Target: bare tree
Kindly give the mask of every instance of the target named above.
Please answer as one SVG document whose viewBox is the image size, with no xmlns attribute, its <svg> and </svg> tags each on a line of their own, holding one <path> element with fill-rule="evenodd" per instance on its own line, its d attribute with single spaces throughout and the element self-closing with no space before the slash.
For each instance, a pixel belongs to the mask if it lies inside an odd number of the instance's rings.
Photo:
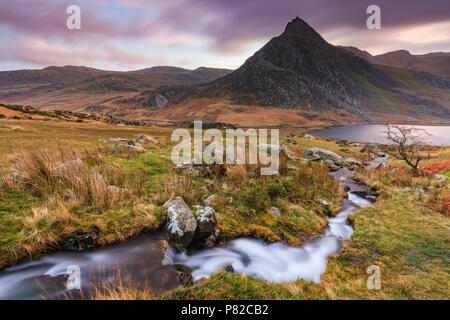
<svg viewBox="0 0 450 320">
<path fill-rule="evenodd" d="M 431 135 L 424 129 L 408 126 L 392 126 L 387 123 L 387 139 L 391 141 L 391 155 L 397 159 L 404 160 L 413 170 L 416 175 L 420 160 L 421 161 L 430 158 L 430 153 L 426 146 L 425 139 L 426 137 Z"/>
</svg>

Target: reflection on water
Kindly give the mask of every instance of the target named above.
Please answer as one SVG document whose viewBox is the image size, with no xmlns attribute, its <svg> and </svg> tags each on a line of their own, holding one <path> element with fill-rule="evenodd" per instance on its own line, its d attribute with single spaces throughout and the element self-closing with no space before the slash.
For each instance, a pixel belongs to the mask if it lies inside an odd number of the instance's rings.
<svg viewBox="0 0 450 320">
<path fill-rule="evenodd" d="M 312 134 L 346 140 L 353 141 L 375 143 L 388 143 L 386 136 L 386 125 L 353 125 L 354 126 L 331 127 L 333 128 L 311 130 Z M 422 126 L 414 125 L 413 127 L 424 129 L 431 135 L 426 138 L 426 143 L 434 145 L 443 145 L 450 146 L 450 126 Z"/>
</svg>

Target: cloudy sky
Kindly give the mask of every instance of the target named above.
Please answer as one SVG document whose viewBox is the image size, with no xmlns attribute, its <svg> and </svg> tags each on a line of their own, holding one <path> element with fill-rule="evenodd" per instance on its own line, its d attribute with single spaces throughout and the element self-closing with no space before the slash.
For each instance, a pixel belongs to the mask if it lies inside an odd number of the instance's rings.
<svg viewBox="0 0 450 320">
<path fill-rule="evenodd" d="M 192 68 L 203 66 L 236 68 L 271 38 L 282 33 L 287 22 L 298 16 L 303 19 L 319 32 L 329 42 L 336 45 L 353 45 L 375 54 L 401 49 L 406 49 L 415 54 L 439 51 L 450 51 L 450 1 L 445 0 L 287 0 L 59 0 L 0 0 L 0 70 L 40 68 L 50 65 L 82 65 L 111 70 L 132 70 L 157 65 L 170 65 Z M 366 7 L 375 3 L 381 7 L 381 30 L 368 30 L 366 26 Z M 67 7 L 74 4 L 81 8 L 81 30 L 67 30 Z"/>
</svg>

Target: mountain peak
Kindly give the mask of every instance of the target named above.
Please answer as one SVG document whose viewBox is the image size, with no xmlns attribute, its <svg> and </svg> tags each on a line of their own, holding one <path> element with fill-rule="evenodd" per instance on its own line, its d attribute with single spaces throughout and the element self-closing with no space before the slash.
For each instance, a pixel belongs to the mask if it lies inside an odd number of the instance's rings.
<svg viewBox="0 0 450 320">
<path fill-rule="evenodd" d="M 282 38 L 294 40 L 293 41 L 306 43 L 319 42 L 323 44 L 327 42 L 322 38 L 320 34 L 315 31 L 310 25 L 300 18 L 296 16 L 296 18 L 290 21 L 287 25 L 284 32 L 281 36 Z"/>
</svg>

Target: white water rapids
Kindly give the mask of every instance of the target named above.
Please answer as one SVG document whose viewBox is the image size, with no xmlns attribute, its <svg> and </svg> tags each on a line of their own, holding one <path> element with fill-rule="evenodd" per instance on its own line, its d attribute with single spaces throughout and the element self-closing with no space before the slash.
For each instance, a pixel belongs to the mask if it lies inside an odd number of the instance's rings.
<svg viewBox="0 0 450 320">
<path fill-rule="evenodd" d="M 183 254 L 176 254 L 173 258 L 173 263 L 180 264 L 193 268 L 192 277 L 196 280 L 206 277 L 228 265 L 232 265 L 234 272 L 249 275 L 259 279 L 277 282 L 295 281 L 301 278 L 308 281 L 320 282 L 320 276 L 325 270 L 327 263 L 327 257 L 340 251 L 342 240 L 349 240 L 354 230 L 346 224 L 348 214 L 357 210 L 362 206 L 371 205 L 371 203 L 349 192 L 349 200 L 343 200 L 343 210 L 334 217 L 329 219 L 329 227 L 326 228 L 321 236 L 300 247 L 292 247 L 281 243 L 265 244 L 262 240 L 246 239 L 238 239 L 229 242 L 226 248 L 215 248 L 198 252 L 190 256 Z"/>
</svg>

